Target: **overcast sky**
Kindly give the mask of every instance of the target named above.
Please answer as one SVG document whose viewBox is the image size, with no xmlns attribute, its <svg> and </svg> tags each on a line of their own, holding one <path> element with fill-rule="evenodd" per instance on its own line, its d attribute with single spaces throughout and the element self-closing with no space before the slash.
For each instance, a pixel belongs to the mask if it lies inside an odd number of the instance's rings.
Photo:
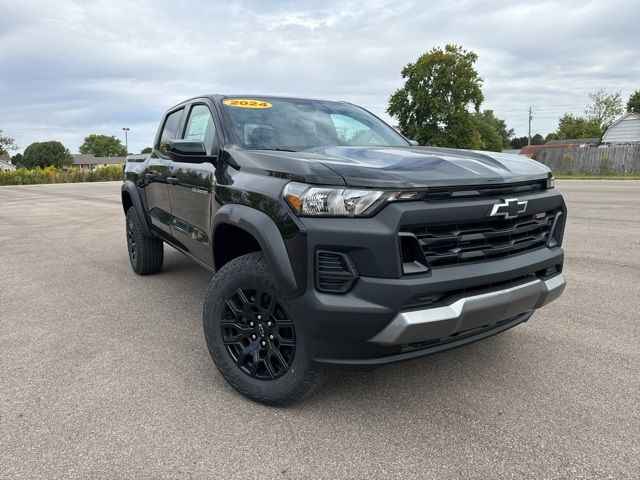
<svg viewBox="0 0 640 480">
<path fill-rule="evenodd" d="M 533 131 L 545 134 L 555 129 L 558 116 L 566 111 L 581 113 L 586 105 L 588 92 L 601 88 L 622 92 L 625 104 L 629 94 L 640 87 L 640 4 L 638 0 L 519 2 L 499 0 L 430 2 L 346 1 L 279 1 L 155 0 L 57 1 L 0 0 L 0 129 L 17 140 L 21 151 L 33 141 L 61 140 L 74 154 L 87 134 L 100 133 L 124 138 L 122 127 L 129 127 L 129 151 L 136 152 L 151 144 L 160 117 L 167 108 L 185 98 L 202 93 L 265 93 L 342 100 L 358 103 L 386 119 L 387 98 L 401 85 L 400 68 L 435 46 L 455 43 L 479 54 L 477 68 L 484 80 L 485 108 L 491 108 L 522 136 L 526 134 L 528 105 L 534 106 Z"/>
</svg>

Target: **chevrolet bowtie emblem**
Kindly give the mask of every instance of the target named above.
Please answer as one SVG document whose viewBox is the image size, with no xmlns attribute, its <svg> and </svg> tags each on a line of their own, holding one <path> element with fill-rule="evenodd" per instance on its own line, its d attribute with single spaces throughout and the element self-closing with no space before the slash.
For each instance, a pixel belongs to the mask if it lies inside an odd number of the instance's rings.
<svg viewBox="0 0 640 480">
<path fill-rule="evenodd" d="M 518 201 L 518 199 L 504 199 L 503 203 L 499 203 L 494 205 L 489 216 L 494 217 L 504 217 L 504 219 L 509 219 L 517 217 L 520 214 L 525 212 L 527 207 L 527 201 Z"/>
</svg>

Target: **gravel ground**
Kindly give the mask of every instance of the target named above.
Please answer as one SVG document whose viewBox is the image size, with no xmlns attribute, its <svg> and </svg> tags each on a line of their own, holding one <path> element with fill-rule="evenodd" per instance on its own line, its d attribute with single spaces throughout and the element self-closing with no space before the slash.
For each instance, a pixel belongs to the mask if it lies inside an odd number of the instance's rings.
<svg viewBox="0 0 640 480">
<path fill-rule="evenodd" d="M 235 394 L 213 367 L 202 335 L 201 307 L 210 274 L 174 250 L 167 248 L 164 272 L 145 278 L 134 275 L 128 264 L 118 182 L 0 187 L 0 478 L 302 478 L 306 479 L 379 478 L 427 479 L 434 478 L 640 478 L 640 181 L 559 181 L 570 211 L 565 243 L 567 288 L 562 298 L 539 312 L 528 323 L 471 346 L 364 374 L 333 374 L 319 392 L 289 409 L 274 409 L 255 404 Z"/>
</svg>

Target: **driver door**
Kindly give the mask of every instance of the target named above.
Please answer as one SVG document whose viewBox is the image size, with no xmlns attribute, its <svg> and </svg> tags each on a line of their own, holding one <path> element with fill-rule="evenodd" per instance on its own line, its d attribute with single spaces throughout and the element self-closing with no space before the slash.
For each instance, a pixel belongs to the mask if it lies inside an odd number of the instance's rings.
<svg viewBox="0 0 640 480">
<path fill-rule="evenodd" d="M 215 186 L 215 167 L 211 162 L 199 163 L 187 163 L 173 160 L 170 167 L 171 177 L 169 188 L 169 194 L 173 219 L 173 236 L 182 248 L 199 260 L 208 265 L 213 266 L 213 253 L 210 235 Z M 208 104 L 203 101 L 193 103 L 187 107 L 187 116 L 180 139 L 193 140 L 204 142 L 207 154 L 211 156 L 217 155 L 218 149 L 217 131 L 212 110 Z"/>
<path fill-rule="evenodd" d="M 141 177 L 147 210 L 154 230 L 164 238 L 172 238 L 172 220 L 168 184 L 170 174 L 171 160 L 162 153 L 162 142 L 176 139 L 183 119 L 184 106 L 166 114 L 160 136 L 156 140 L 157 144 L 155 149 L 148 161 Z"/>
</svg>

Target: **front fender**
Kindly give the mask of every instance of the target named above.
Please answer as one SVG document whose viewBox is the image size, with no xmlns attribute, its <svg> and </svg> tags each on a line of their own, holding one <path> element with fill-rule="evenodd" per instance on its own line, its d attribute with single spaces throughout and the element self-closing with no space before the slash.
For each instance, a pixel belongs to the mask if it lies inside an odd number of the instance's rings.
<svg viewBox="0 0 640 480">
<path fill-rule="evenodd" d="M 256 209 L 244 205 L 234 204 L 226 204 L 219 209 L 214 220 L 212 238 L 215 238 L 215 229 L 222 224 L 229 224 L 240 228 L 251 234 L 258 242 L 273 274 L 280 287 L 285 294 L 292 294 L 297 288 L 296 281 L 282 235 L 273 220 L 266 214 Z"/>
</svg>

